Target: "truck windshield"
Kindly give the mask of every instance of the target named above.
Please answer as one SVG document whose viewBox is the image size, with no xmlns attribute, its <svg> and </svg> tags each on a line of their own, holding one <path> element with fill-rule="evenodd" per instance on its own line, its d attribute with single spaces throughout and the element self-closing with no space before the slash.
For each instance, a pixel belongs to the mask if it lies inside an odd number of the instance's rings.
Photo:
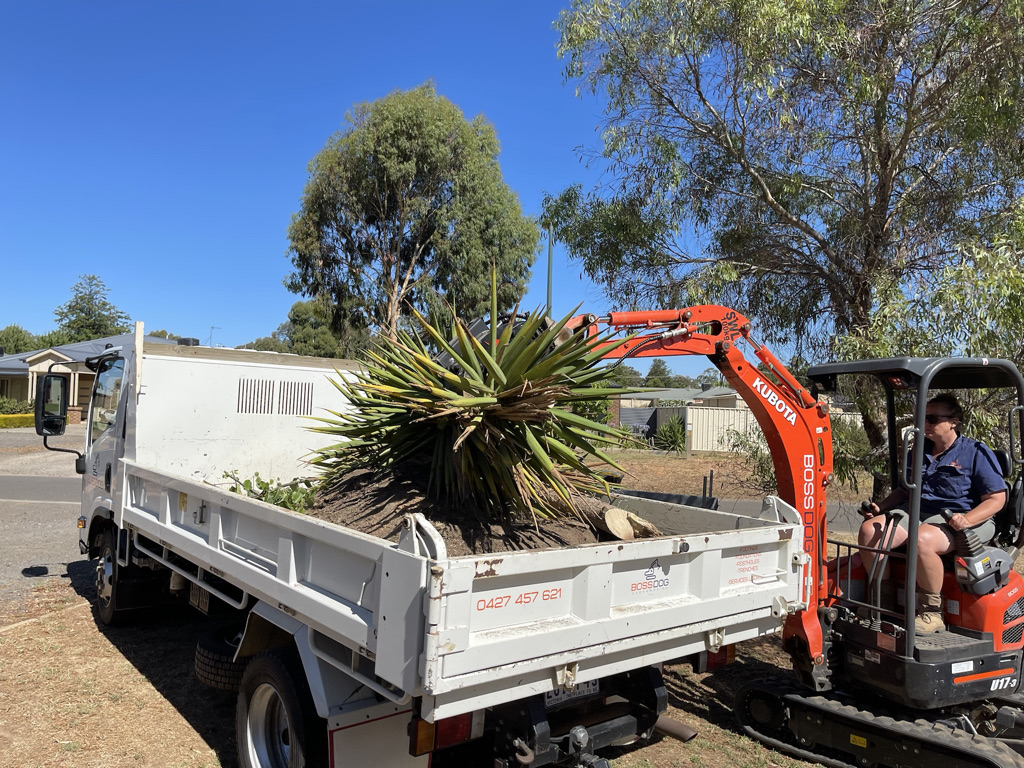
<svg viewBox="0 0 1024 768">
<path fill-rule="evenodd" d="M 120 398 L 124 360 L 120 358 L 111 358 L 101 362 L 98 371 L 91 404 L 90 425 L 90 435 L 93 442 L 105 432 L 116 424 L 117 407 Z"/>
</svg>

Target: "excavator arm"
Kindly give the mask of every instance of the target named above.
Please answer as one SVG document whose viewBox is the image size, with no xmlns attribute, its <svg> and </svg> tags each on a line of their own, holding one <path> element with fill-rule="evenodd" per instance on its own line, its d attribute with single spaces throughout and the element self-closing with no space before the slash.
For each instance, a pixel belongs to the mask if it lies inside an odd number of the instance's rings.
<svg viewBox="0 0 1024 768">
<path fill-rule="evenodd" d="M 824 565 L 826 545 L 826 489 L 832 479 L 832 438 L 827 404 L 816 401 L 767 348 L 751 340 L 751 322 L 737 311 L 717 305 L 702 305 L 684 309 L 609 313 L 605 316 L 583 315 L 573 318 L 568 325 L 573 331 L 595 334 L 614 330 L 631 335 L 620 347 L 609 341 L 607 359 L 685 355 L 705 355 L 749 406 L 765 436 L 773 459 L 779 496 L 802 515 L 802 549 L 806 556 L 804 597 L 809 608 L 788 618 L 784 633 L 788 646 L 793 639 L 809 657 L 804 661 L 817 671 L 819 680 L 826 674 L 823 638 L 817 609 L 829 600 Z M 748 342 L 761 368 L 746 358 L 736 342 Z"/>
</svg>

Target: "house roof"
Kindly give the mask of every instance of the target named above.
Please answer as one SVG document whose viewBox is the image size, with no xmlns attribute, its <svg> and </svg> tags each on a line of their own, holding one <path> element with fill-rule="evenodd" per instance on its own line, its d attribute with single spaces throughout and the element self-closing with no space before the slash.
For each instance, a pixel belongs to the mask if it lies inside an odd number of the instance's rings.
<svg viewBox="0 0 1024 768">
<path fill-rule="evenodd" d="M 7 355 L 0 357 L 0 377 L 9 378 L 27 377 L 30 365 L 39 358 L 49 353 L 58 355 L 70 363 L 82 363 L 88 358 L 99 356 L 106 349 L 131 342 L 132 334 L 124 334 L 41 349 Z M 150 336 L 145 336 L 146 342 L 175 344 L 174 340 Z"/>
<path fill-rule="evenodd" d="M 724 386 L 720 386 L 705 390 L 698 388 L 670 388 L 653 390 L 632 395 L 632 399 L 671 400 L 689 401 L 696 400 L 703 400 L 734 396 L 738 395 L 735 390 Z"/>
</svg>

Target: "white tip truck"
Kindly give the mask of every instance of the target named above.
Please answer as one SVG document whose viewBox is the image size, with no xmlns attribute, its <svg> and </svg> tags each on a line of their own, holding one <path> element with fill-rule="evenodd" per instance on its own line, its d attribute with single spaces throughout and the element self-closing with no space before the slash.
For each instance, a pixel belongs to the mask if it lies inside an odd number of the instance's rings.
<svg viewBox="0 0 1024 768">
<path fill-rule="evenodd" d="M 493 555 L 449 557 L 440 536 L 423 516 L 411 515 L 397 544 L 222 490 L 223 474 L 291 479 L 311 472 L 300 459 L 330 439 L 309 430 L 313 417 L 347 407 L 329 379 L 355 369 L 352 362 L 144 341 L 140 323 L 132 336 L 88 363 L 95 373 L 84 450 L 77 464 L 83 475 L 79 548 L 96 562 L 97 616 L 105 625 L 144 615 L 137 609 L 177 598 L 207 612 L 220 601 L 237 614 L 239 631 L 227 651 L 197 653 L 201 679 L 238 688 L 236 723 L 239 762 L 245 768 L 403 766 L 607 766 L 600 749 L 650 737 L 668 703 L 659 665 L 776 631 L 785 616 L 802 607 L 806 588 L 797 514 L 776 498 L 765 503 L 774 511 L 756 519 L 647 499 L 622 497 L 615 502 L 649 518 L 667 534 L 659 538 Z M 53 372 L 41 379 L 37 400 L 37 432 L 48 437 L 65 431 L 69 381 Z"/>
</svg>

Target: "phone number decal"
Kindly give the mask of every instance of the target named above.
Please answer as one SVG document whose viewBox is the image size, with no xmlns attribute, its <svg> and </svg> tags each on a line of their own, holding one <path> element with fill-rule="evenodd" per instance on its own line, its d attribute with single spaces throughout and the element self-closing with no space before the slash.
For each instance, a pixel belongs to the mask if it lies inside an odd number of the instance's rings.
<svg viewBox="0 0 1024 768">
<path fill-rule="evenodd" d="M 475 607 L 477 612 L 504 608 L 516 605 L 527 605 L 540 601 L 551 601 L 560 599 L 563 595 L 563 589 L 560 587 L 536 591 L 522 592 L 517 595 L 511 594 L 499 595 L 486 599 L 478 599 Z"/>
</svg>

